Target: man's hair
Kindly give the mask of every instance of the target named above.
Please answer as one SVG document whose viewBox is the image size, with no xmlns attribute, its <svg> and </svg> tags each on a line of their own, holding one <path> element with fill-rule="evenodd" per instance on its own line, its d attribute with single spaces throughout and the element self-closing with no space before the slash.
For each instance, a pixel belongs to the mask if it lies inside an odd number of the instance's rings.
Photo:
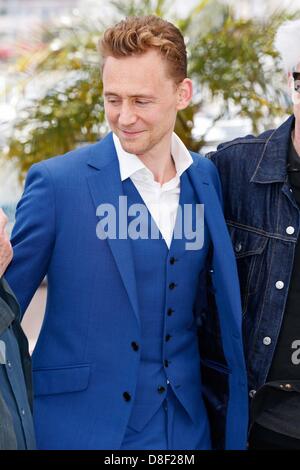
<svg viewBox="0 0 300 470">
<path fill-rule="evenodd" d="M 103 69 L 106 57 L 111 56 L 118 58 L 140 55 L 152 49 L 158 51 L 162 56 L 166 62 L 168 75 L 178 84 L 187 77 L 187 54 L 183 36 L 177 27 L 171 23 L 153 15 L 147 16 L 129 17 L 106 30 L 99 42 L 99 48 L 102 60 L 101 68 Z"/>
<path fill-rule="evenodd" d="M 292 72 L 295 67 L 300 63 L 300 19 L 297 20 L 287 21 L 279 27 L 275 37 L 274 45 L 277 50 L 281 56 L 284 68 L 288 72 Z"/>
</svg>

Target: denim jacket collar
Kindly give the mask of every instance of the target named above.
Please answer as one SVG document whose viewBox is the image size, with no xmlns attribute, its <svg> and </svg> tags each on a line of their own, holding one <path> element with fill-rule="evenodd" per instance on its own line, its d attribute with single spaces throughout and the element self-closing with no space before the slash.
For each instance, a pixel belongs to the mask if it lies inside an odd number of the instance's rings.
<svg viewBox="0 0 300 470">
<path fill-rule="evenodd" d="M 0 280 L 0 335 L 7 329 L 14 320 L 16 315 L 15 314 L 19 313 L 19 306 L 9 286 L 4 277 L 1 277 Z"/>
<path fill-rule="evenodd" d="M 288 120 L 283 123 L 280 127 L 271 132 L 267 139 L 261 156 L 253 174 L 250 182 L 259 183 L 266 183 L 285 182 L 287 178 L 287 171 L 286 167 L 287 163 L 287 158 L 290 141 L 290 136 L 295 120 L 293 114 Z"/>
<path fill-rule="evenodd" d="M 6 303 L 1 297 L 0 300 L 0 337 L 2 334 L 14 320 L 15 316 L 12 311 Z"/>
</svg>

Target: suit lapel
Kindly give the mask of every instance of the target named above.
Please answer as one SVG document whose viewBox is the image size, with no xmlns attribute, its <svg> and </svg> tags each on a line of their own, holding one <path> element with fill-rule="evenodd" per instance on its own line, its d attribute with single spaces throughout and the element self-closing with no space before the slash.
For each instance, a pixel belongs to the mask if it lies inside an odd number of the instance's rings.
<svg viewBox="0 0 300 470">
<path fill-rule="evenodd" d="M 214 186 L 211 182 L 206 174 L 202 172 L 197 164 L 193 164 L 188 170 L 191 180 L 198 197 L 201 204 L 204 204 L 205 219 L 209 227 L 209 230 L 215 246 L 218 246 L 220 240 L 224 235 L 228 238 L 228 233 L 224 221 L 224 217 L 221 205 Z"/>
<path fill-rule="evenodd" d="M 94 146 L 88 164 L 89 166 L 94 168 L 95 171 L 88 176 L 88 183 L 90 191 L 96 211 L 100 204 L 110 204 L 115 208 L 118 220 L 119 204 L 119 197 L 124 196 L 117 156 L 113 142 L 112 136 L 110 133 L 101 143 Z M 139 320 L 137 294 L 136 285 L 135 272 L 132 253 L 131 243 L 129 238 L 119 240 L 118 233 L 116 239 L 106 238 L 117 266 L 132 306 L 138 320 Z M 127 217 L 126 219 L 126 227 L 127 225 Z M 119 224 L 117 222 L 117 230 Z"/>
</svg>

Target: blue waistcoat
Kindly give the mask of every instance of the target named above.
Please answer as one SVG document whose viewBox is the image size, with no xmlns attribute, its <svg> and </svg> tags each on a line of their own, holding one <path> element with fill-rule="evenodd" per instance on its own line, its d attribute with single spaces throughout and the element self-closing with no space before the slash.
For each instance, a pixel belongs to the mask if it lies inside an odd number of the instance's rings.
<svg viewBox="0 0 300 470">
<path fill-rule="evenodd" d="M 200 361 L 197 334 L 197 326 L 193 309 L 198 283 L 199 274 L 204 265 L 209 245 L 209 237 L 206 230 L 203 247 L 199 250 L 186 250 L 185 230 L 181 239 L 173 239 L 169 250 L 160 233 L 159 239 L 150 239 L 150 225 L 153 221 L 149 213 L 149 224 L 148 238 L 131 240 L 137 287 L 138 304 L 141 327 L 141 359 L 138 376 L 135 400 L 128 425 L 138 431 L 142 430 L 157 411 L 166 397 L 168 387 L 171 387 L 177 398 L 195 424 L 207 419 L 202 399 L 201 388 Z M 180 205 L 193 204 L 193 224 L 195 229 L 195 206 L 198 202 L 188 175 L 184 173 L 181 178 Z M 132 181 L 128 179 L 123 182 L 123 189 L 129 208 L 133 203 L 145 204 Z M 132 221 L 129 216 L 128 223 Z"/>
</svg>

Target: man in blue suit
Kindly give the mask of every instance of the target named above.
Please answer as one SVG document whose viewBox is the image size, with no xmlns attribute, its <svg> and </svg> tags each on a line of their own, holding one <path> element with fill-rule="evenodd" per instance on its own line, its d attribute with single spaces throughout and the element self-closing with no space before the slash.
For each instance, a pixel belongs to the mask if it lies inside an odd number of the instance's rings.
<svg viewBox="0 0 300 470">
<path fill-rule="evenodd" d="M 35 404 L 34 415 L 38 447 L 42 449 L 240 449 L 245 447 L 247 427 L 247 389 L 241 337 L 241 316 L 240 297 L 234 257 L 222 212 L 220 185 L 216 169 L 209 160 L 189 152 L 173 131 L 178 111 L 187 107 L 192 97 L 192 83 L 187 77 L 186 51 L 182 35 L 174 25 L 154 16 L 128 18 L 106 31 L 100 42 L 105 110 L 112 132 L 100 142 L 34 165 L 29 171 L 23 196 L 18 205 L 12 240 L 15 256 L 6 276 L 24 311 L 45 275 L 48 279 L 48 296 L 44 322 L 33 356 Z"/>
</svg>

